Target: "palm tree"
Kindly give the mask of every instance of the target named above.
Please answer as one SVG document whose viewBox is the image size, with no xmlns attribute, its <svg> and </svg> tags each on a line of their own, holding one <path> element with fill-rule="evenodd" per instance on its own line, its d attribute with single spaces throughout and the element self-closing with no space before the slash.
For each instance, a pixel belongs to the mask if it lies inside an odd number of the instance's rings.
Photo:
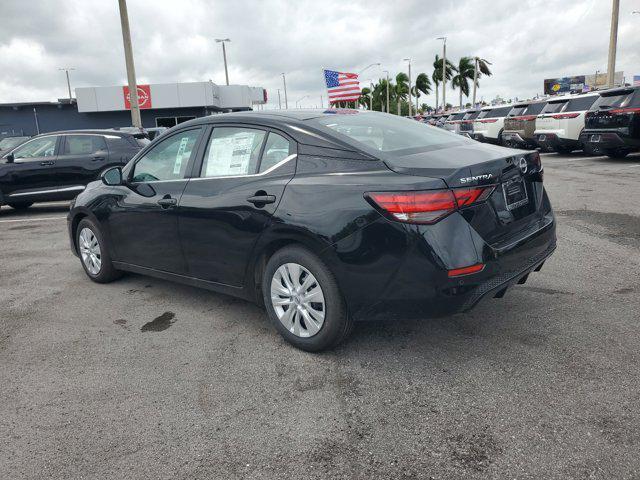
<svg viewBox="0 0 640 480">
<path fill-rule="evenodd" d="M 385 78 L 383 79 L 379 79 L 377 84 L 374 85 L 373 92 L 373 100 L 374 110 L 387 111 L 387 79 Z M 396 86 L 389 79 L 389 103 L 392 104 L 395 98 L 395 90 Z"/>
<path fill-rule="evenodd" d="M 431 91 L 431 82 L 426 73 L 421 73 L 416 77 L 415 84 L 412 88 L 412 93 L 415 97 L 416 101 L 416 113 L 418 110 L 418 102 L 420 94 L 428 95 Z"/>
<path fill-rule="evenodd" d="M 401 103 L 405 100 L 409 93 L 409 80 L 408 75 L 402 72 L 397 74 L 396 79 L 396 83 L 395 94 L 397 101 L 397 115 L 400 116 L 401 114 Z"/>
<path fill-rule="evenodd" d="M 372 91 L 369 87 L 365 87 L 361 89 L 361 94 L 358 100 L 358 104 L 365 107 L 365 109 L 367 108 L 371 109 L 372 104 L 371 93 L 372 95 Z"/>
<path fill-rule="evenodd" d="M 482 74 L 489 76 L 493 75 L 488 66 L 492 64 L 484 59 L 475 56 L 474 76 L 473 91 L 473 95 L 472 102 L 474 106 L 476 103 L 476 92 L 479 85 L 478 80 Z"/>
<path fill-rule="evenodd" d="M 451 79 L 453 88 L 459 88 L 460 92 L 460 101 L 459 103 L 461 109 L 462 107 L 462 98 L 463 94 L 468 97 L 470 91 L 469 80 L 473 80 L 475 72 L 474 60 L 470 57 L 462 57 L 459 61 L 457 68 L 457 74 Z"/>
<path fill-rule="evenodd" d="M 435 85 L 436 101 L 436 112 L 438 109 L 438 101 L 439 97 L 438 92 L 438 87 L 442 80 L 443 60 L 436 54 L 434 63 L 433 64 L 434 70 L 432 75 L 432 79 Z M 456 70 L 453 64 L 447 59 L 446 78 L 447 83 L 452 77 L 455 70 Z"/>
</svg>

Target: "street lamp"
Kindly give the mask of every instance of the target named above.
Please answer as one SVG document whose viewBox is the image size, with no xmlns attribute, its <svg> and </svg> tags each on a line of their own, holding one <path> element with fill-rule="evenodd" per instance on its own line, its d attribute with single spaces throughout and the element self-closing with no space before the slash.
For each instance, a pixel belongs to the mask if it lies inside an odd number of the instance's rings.
<svg viewBox="0 0 640 480">
<path fill-rule="evenodd" d="M 386 73 L 386 113 L 389 113 L 389 72 L 388 70 L 384 70 L 383 73 Z"/>
<path fill-rule="evenodd" d="M 447 37 L 438 37 L 437 40 L 443 40 L 443 56 L 442 79 L 442 96 L 443 100 L 442 105 L 442 110 L 445 111 L 446 109 L 446 67 L 447 69 L 446 60 L 446 43 Z"/>
<path fill-rule="evenodd" d="M 364 69 L 360 71 L 360 75 L 364 72 L 370 68 L 374 66 L 379 66 L 382 64 L 379 62 L 377 63 L 373 63 L 364 68 Z"/>
<path fill-rule="evenodd" d="M 285 103 L 285 109 L 288 109 L 288 100 L 287 95 L 286 82 L 285 73 L 282 73 L 284 91 Z"/>
<path fill-rule="evenodd" d="M 66 75 L 69 99 L 70 103 L 72 102 L 72 94 L 71 90 L 70 83 L 69 71 L 72 71 L 76 69 L 72 67 L 63 67 L 58 69 L 60 71 L 65 71 Z"/>
<path fill-rule="evenodd" d="M 310 95 L 306 95 L 304 96 L 295 102 L 296 108 L 300 108 L 298 106 L 299 102 L 300 102 L 309 96 Z"/>
<path fill-rule="evenodd" d="M 226 52 L 225 43 L 230 41 L 229 37 L 224 39 L 215 39 L 216 43 L 222 43 L 222 47 L 224 64 L 226 81 L 226 85 L 229 85 L 229 80 L 227 63 Z"/>
<path fill-rule="evenodd" d="M 402 59 L 408 62 L 408 66 L 409 86 L 409 91 L 408 112 L 409 116 L 412 116 L 412 102 L 411 85 L 412 81 L 411 74 L 411 59 L 409 58 Z"/>
<path fill-rule="evenodd" d="M 609 88 L 614 87 L 615 77 L 615 70 L 617 46 L 618 25 L 619 15 L 619 0 L 613 0 L 612 7 L 612 12 L 609 47 L 608 60 L 607 83 Z"/>
</svg>

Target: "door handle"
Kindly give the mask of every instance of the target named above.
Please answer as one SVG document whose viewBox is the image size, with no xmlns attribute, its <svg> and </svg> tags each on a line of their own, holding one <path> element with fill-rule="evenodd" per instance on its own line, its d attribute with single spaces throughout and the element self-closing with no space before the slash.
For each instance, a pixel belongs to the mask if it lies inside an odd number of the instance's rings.
<svg viewBox="0 0 640 480">
<path fill-rule="evenodd" d="M 177 200 L 173 198 L 169 197 L 165 198 L 163 198 L 157 201 L 157 203 L 164 209 L 166 209 L 174 206 L 177 205 Z"/>
<path fill-rule="evenodd" d="M 50 166 L 55 164 L 55 162 L 53 161 L 43 161 L 39 164 L 42 166 Z"/>
<path fill-rule="evenodd" d="M 105 160 L 105 157 L 103 156 L 94 156 L 92 159 L 92 161 L 100 161 Z"/>
<path fill-rule="evenodd" d="M 248 198 L 247 200 L 248 202 L 253 204 L 258 207 L 265 206 L 263 205 L 275 203 L 276 199 L 275 195 L 270 195 L 264 194 L 262 195 L 256 195 Z"/>
</svg>

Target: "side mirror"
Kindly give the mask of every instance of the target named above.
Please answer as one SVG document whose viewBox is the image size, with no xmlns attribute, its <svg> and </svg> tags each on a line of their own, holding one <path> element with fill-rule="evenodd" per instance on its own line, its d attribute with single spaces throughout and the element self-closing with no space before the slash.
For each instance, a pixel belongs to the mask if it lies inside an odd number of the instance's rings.
<svg viewBox="0 0 640 480">
<path fill-rule="evenodd" d="M 13 154 L 10 154 L 6 156 L 6 162 L 9 163 L 13 163 L 15 162 L 15 158 Z"/>
<path fill-rule="evenodd" d="M 123 180 L 122 171 L 120 167 L 114 167 L 105 171 L 102 175 L 101 179 L 104 184 L 110 186 L 118 186 L 123 184 Z"/>
</svg>

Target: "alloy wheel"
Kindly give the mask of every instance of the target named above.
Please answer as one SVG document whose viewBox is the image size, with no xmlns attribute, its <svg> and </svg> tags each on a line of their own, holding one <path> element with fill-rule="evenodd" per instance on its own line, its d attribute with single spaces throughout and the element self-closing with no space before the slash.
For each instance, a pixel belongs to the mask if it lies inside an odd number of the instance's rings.
<svg viewBox="0 0 640 480">
<path fill-rule="evenodd" d="M 308 269 L 296 263 L 287 263 L 280 266 L 274 274 L 271 283 L 271 303 L 279 320 L 285 328 L 298 337 L 306 338 L 311 337 L 318 333 L 324 324 L 326 309 L 324 294 L 320 285 L 315 277 Z"/>
<path fill-rule="evenodd" d="M 101 260 L 101 249 L 97 238 L 91 229 L 85 227 L 81 231 L 79 236 L 80 252 L 83 263 L 89 273 L 96 276 L 100 271 L 102 263 Z"/>
</svg>

